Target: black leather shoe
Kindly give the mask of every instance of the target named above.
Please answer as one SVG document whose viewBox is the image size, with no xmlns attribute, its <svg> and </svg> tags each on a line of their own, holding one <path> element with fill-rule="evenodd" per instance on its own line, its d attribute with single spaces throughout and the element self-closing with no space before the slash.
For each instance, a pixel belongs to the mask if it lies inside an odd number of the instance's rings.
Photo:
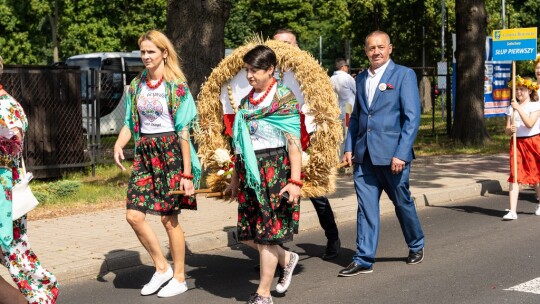
<svg viewBox="0 0 540 304">
<path fill-rule="evenodd" d="M 407 259 L 407 264 L 414 265 L 414 264 L 418 264 L 422 262 L 424 258 L 424 250 L 422 249 L 417 252 L 412 252 L 410 251 L 408 256 Z"/>
<path fill-rule="evenodd" d="M 335 240 L 328 240 L 325 252 L 321 257 L 324 260 L 330 260 L 335 258 L 338 257 L 340 248 L 341 248 L 341 244 L 339 239 Z"/>
<path fill-rule="evenodd" d="M 347 267 L 343 269 L 339 272 L 338 276 L 345 277 L 349 277 L 354 276 L 359 274 L 372 273 L 373 271 L 372 267 L 366 267 L 359 265 L 354 262 L 351 262 Z"/>
</svg>

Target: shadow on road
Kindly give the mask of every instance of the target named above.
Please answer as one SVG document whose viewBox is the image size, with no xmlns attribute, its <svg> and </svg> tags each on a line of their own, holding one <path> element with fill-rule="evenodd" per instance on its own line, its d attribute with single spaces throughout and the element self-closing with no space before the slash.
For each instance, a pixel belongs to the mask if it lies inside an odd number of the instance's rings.
<svg viewBox="0 0 540 304">
<path fill-rule="evenodd" d="M 104 277 L 111 272 L 115 274 L 113 281 L 114 287 L 120 289 L 141 289 L 153 275 L 155 268 L 150 266 L 142 265 L 139 252 L 128 250 L 114 250 L 106 254 L 104 261 L 101 266 L 99 275 L 97 277 L 97 281 L 102 282 L 108 282 Z M 136 271 L 125 271 L 128 267 L 138 266 Z"/>
<path fill-rule="evenodd" d="M 239 250 L 249 259 L 241 258 L 236 258 L 209 253 L 198 253 L 186 257 L 186 264 L 190 269 L 185 270 L 188 278 L 193 279 L 195 286 L 221 298 L 232 299 L 239 301 L 247 301 L 250 294 L 256 292 L 259 281 L 259 272 L 255 267 L 259 262 L 259 257 L 256 251 L 242 244 L 231 246 L 231 250 Z M 301 273 L 303 270 L 300 264 L 295 270 L 295 274 Z M 273 296 L 278 296 L 273 292 Z M 277 270 L 275 275 L 278 276 Z"/>
<path fill-rule="evenodd" d="M 468 213 L 473 214 L 481 214 L 483 215 L 501 218 L 503 216 L 508 212 L 503 209 L 494 209 L 483 207 L 474 206 L 466 205 L 455 205 L 439 206 L 435 205 L 429 207 L 434 208 L 442 208 L 455 211 Z M 519 211 L 519 205 L 523 203 L 527 203 L 537 204 L 537 200 L 534 191 L 529 189 L 521 190 L 519 195 L 518 202 L 518 209 L 517 214 L 534 214 L 534 212 L 525 212 Z M 508 191 L 504 191 L 494 194 L 489 194 L 491 195 L 504 196 L 508 197 Z"/>
</svg>

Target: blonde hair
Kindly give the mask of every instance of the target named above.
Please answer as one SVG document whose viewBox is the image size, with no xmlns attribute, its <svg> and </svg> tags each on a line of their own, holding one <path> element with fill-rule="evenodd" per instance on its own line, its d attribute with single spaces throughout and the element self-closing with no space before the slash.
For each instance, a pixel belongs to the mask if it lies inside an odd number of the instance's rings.
<svg viewBox="0 0 540 304">
<path fill-rule="evenodd" d="M 516 86 L 519 86 L 524 87 L 531 91 L 530 96 L 529 94 L 530 100 L 535 102 L 539 100 L 538 89 L 539 91 L 539 84 L 536 82 L 530 77 L 522 77 L 518 75 L 516 77 Z M 508 86 L 508 87 L 512 88 L 512 82 L 510 79 Z"/>
<path fill-rule="evenodd" d="M 186 81 L 185 76 L 180 67 L 180 63 L 179 58 L 175 50 L 173 45 L 166 35 L 161 32 L 157 30 L 151 30 L 139 37 L 138 43 L 139 47 L 143 41 L 149 41 L 156 45 L 156 47 L 162 51 L 162 52 L 167 51 L 168 55 L 166 58 L 164 66 L 164 76 L 163 76 L 166 81 L 176 81 L 174 80 Z"/>
<path fill-rule="evenodd" d="M 540 62 L 540 55 L 537 55 L 536 59 L 532 61 L 533 63 L 533 68 L 535 68 Z"/>
</svg>

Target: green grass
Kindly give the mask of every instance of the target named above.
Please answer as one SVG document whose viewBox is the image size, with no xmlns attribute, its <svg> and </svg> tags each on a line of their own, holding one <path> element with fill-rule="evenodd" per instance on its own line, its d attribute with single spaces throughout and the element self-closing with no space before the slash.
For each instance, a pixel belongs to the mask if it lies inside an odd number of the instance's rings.
<svg viewBox="0 0 540 304">
<path fill-rule="evenodd" d="M 96 167 L 96 175 L 93 177 L 88 169 L 83 172 L 73 173 L 67 173 L 63 179 L 52 181 L 44 181 L 36 180 L 32 182 L 31 187 L 34 194 L 40 202 L 40 208 L 51 207 L 55 205 L 62 205 L 63 207 L 78 206 L 86 204 L 107 203 L 105 202 L 125 200 L 127 186 L 127 182 L 129 178 L 129 171 L 123 172 L 111 163 L 110 165 L 100 165 Z"/>
<path fill-rule="evenodd" d="M 432 126 L 432 118 L 431 114 L 424 114 L 421 119 L 421 126 L 415 144 L 415 152 L 417 156 L 430 155 L 465 154 L 487 154 L 508 153 L 509 145 L 509 136 L 504 134 L 505 122 L 505 117 L 497 117 L 486 119 L 487 130 L 490 138 L 484 145 L 478 146 L 464 146 L 460 143 L 453 140 L 446 133 L 446 120 L 439 115 L 435 117 L 435 130 Z"/>
</svg>

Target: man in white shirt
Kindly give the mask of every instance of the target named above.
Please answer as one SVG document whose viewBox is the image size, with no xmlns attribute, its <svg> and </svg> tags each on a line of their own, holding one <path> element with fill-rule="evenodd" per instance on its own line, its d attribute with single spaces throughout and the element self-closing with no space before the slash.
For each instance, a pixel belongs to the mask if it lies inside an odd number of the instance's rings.
<svg viewBox="0 0 540 304">
<path fill-rule="evenodd" d="M 335 70 L 333 74 L 330 78 L 335 92 L 338 96 L 338 102 L 340 107 L 341 113 L 340 119 L 345 119 L 345 114 L 346 104 L 354 105 L 356 90 L 356 83 L 353 77 L 349 73 L 349 65 L 346 60 L 342 58 L 338 58 L 335 62 Z"/>
<path fill-rule="evenodd" d="M 346 131 L 346 109 L 347 104 L 354 105 L 356 92 L 356 84 L 355 80 L 349 73 L 349 65 L 347 61 L 343 58 L 339 58 L 335 60 L 335 70 L 331 78 L 332 85 L 335 93 L 337 94 L 339 106 L 341 111 L 340 118 L 342 121 L 343 130 Z M 339 156 L 343 155 L 343 148 L 344 144 L 342 143 L 340 146 Z"/>
</svg>

